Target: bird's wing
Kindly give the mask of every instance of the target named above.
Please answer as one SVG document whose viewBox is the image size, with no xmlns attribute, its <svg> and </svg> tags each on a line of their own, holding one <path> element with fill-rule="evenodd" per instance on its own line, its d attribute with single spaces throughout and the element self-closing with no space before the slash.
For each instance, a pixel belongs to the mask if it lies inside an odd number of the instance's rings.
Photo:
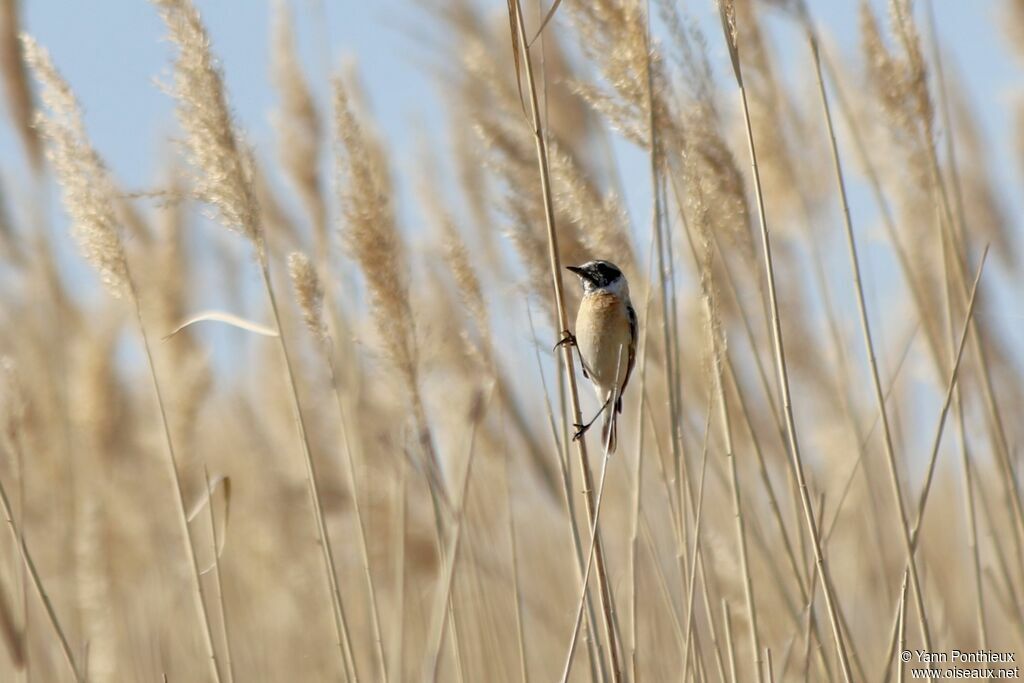
<svg viewBox="0 0 1024 683">
<path fill-rule="evenodd" d="M 627 350 L 627 362 L 626 371 L 615 407 L 617 412 L 622 413 L 622 395 L 626 387 L 635 364 L 638 338 L 638 322 L 636 313 L 631 303 L 627 302 L 626 305 L 630 331 L 629 342 Z"/>
</svg>

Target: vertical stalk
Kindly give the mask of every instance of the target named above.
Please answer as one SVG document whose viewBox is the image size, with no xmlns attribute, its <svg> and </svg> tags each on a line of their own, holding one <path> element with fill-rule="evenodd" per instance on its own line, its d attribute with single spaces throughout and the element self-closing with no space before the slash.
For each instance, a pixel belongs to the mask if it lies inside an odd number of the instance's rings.
<svg viewBox="0 0 1024 683">
<path fill-rule="evenodd" d="M 647 269 L 648 274 L 643 313 L 643 343 L 640 348 L 639 369 L 639 383 L 641 399 L 639 409 L 637 434 L 636 457 L 634 468 L 634 487 L 632 505 L 633 518 L 631 528 L 629 573 L 631 586 L 630 599 L 630 668 L 633 681 L 637 681 L 637 656 L 638 634 L 637 611 L 637 562 L 639 546 L 639 528 L 641 509 L 644 440 L 644 420 L 647 404 L 645 400 L 649 341 L 650 337 L 646 334 L 647 324 L 649 318 L 653 287 L 650 275 L 653 263 L 654 236 L 652 232 Z"/>
<path fill-rule="evenodd" d="M 852 676 L 844 638 L 839 621 L 836 600 L 830 576 L 825 565 L 818 526 L 815 518 L 803 468 L 793 410 L 780 318 L 770 240 L 747 96 L 743 83 L 737 45 L 729 27 L 735 25 L 735 16 L 730 23 L 724 0 L 719 5 L 726 39 L 729 46 L 734 73 L 740 94 L 758 211 L 766 280 L 768 288 L 776 365 L 782 397 L 791 464 L 795 478 L 805 521 L 822 585 L 823 593 L 832 628 L 839 662 L 846 682 L 852 683 Z"/>
<path fill-rule="evenodd" d="M 475 447 L 477 431 L 493 392 L 494 386 L 493 381 L 484 398 L 478 412 L 472 419 L 469 437 L 467 460 L 460 488 L 460 495 L 453 525 L 451 546 L 447 553 L 447 561 L 443 563 L 444 575 L 433 612 L 427 645 L 427 661 L 424 673 L 426 680 L 437 681 L 441 659 L 440 655 L 444 645 L 446 615 L 454 623 L 454 611 L 452 607 L 452 598 L 455 572 L 462 538 L 473 464 L 475 457 Z M 456 645 L 456 664 L 462 669 L 458 654 L 459 650 Z M 444 553 L 444 548 L 439 546 L 439 552 Z M 453 638 L 457 636 L 453 627 Z M 438 528 L 439 537 L 441 532 Z"/>
<path fill-rule="evenodd" d="M 918 501 L 915 523 L 910 537 L 911 553 L 915 550 L 929 495 L 944 427 L 957 382 L 958 374 L 972 319 L 980 281 L 988 251 L 987 246 L 983 253 L 973 285 L 963 326 L 946 389 L 945 398 L 932 444 L 927 472 L 922 492 Z M 896 641 L 894 624 L 894 632 L 890 640 L 888 661 L 892 661 Z"/>
<path fill-rule="evenodd" d="M 5 521 L 10 531 L 14 542 L 18 549 L 32 586 L 43 605 L 48 618 L 60 645 L 61 652 L 76 682 L 82 683 L 86 680 L 84 674 L 79 668 L 68 641 L 55 610 L 43 585 L 23 535 L 15 523 L 10 502 L 1 480 L 0 483 L 0 503 Z M 25 645 L 27 650 L 27 641 Z"/>
<path fill-rule="evenodd" d="M 733 643 L 732 627 L 730 611 L 728 602 L 722 599 L 723 621 L 723 628 L 725 629 L 730 679 L 730 683 L 737 683 L 736 661 Z"/>
<path fill-rule="evenodd" d="M 729 410 L 725 394 L 725 372 L 722 367 L 722 356 L 725 352 L 718 340 L 718 334 L 710 292 L 706 292 L 703 296 L 711 339 L 711 349 L 713 357 L 715 391 L 718 397 L 719 412 L 722 428 L 722 439 L 725 445 L 725 455 L 729 463 L 729 484 L 732 497 L 732 515 L 736 523 L 736 542 L 739 547 L 739 566 L 742 573 L 743 589 L 743 598 L 746 602 L 746 611 L 749 617 L 751 645 L 754 655 L 754 668 L 759 683 L 764 680 L 761 662 L 761 639 L 758 633 L 758 611 L 754 599 L 754 584 L 751 578 L 751 567 L 746 551 L 746 534 L 739 485 L 739 476 L 736 466 L 736 456 L 732 441 L 732 424 L 729 418 Z M 699 519 L 703 485 L 697 501 L 696 519 Z M 694 530 L 694 555 L 698 549 L 696 537 L 700 530 L 698 525 Z"/>
<path fill-rule="evenodd" d="M 228 683 L 234 683 L 234 670 L 230 636 L 224 597 L 224 592 L 219 557 L 219 548 L 220 544 L 213 509 L 212 498 L 208 498 L 207 505 L 208 509 L 211 534 L 211 542 L 213 561 L 213 568 L 217 589 L 217 604 L 222 627 L 222 635 L 225 647 L 225 661 Z M 204 474 L 207 496 L 212 496 L 211 483 L 208 470 L 204 463 Z"/>
<path fill-rule="evenodd" d="M 315 464 L 310 451 L 305 421 L 300 404 L 297 385 L 270 274 L 268 257 L 263 244 L 257 244 L 259 268 L 274 320 L 280 350 L 284 361 L 288 383 L 306 471 L 306 476 L 313 514 L 331 600 L 337 646 L 342 656 L 346 677 L 354 681 L 359 679 L 346 616 L 337 577 L 333 552 L 324 517 Z"/>
<path fill-rule="evenodd" d="M 569 332 L 568 316 L 565 302 L 552 192 L 548 163 L 546 142 L 544 138 L 537 93 L 534 81 L 530 52 L 527 42 L 521 7 L 518 0 L 510 0 L 509 7 L 513 27 L 518 37 L 518 45 L 525 69 L 532 131 L 535 142 L 541 185 L 548 241 L 549 260 L 553 283 L 556 310 L 561 336 Z M 606 563 L 599 529 L 596 525 L 596 512 L 592 474 L 588 461 L 585 440 L 579 439 L 575 442 L 589 522 L 594 534 L 593 541 L 601 606 L 611 667 L 612 680 L 618 683 L 621 679 L 621 669 L 615 639 L 615 631 L 610 582 L 607 576 Z M 567 345 L 562 346 L 562 356 L 573 422 L 582 423 L 582 416 L 574 367 L 573 350 Z"/>
<path fill-rule="evenodd" d="M 187 516 L 187 510 L 174 447 L 171 435 L 161 388 L 157 375 L 147 331 L 144 324 L 137 290 L 125 263 L 127 284 L 136 319 L 141 336 L 148 368 L 159 412 L 163 438 L 165 443 L 166 462 L 174 490 L 177 515 L 193 578 L 193 596 L 201 621 L 204 640 L 212 679 L 220 683 L 221 676 L 217 660 L 209 614 L 206 604 L 203 585 Z"/>
<path fill-rule="evenodd" d="M 339 421 L 345 455 L 344 462 L 350 483 L 361 554 L 361 562 L 371 608 L 370 615 L 375 644 L 375 653 L 382 682 L 387 683 L 389 678 L 384 651 L 382 633 L 376 587 L 369 561 L 369 552 L 365 521 L 363 516 L 353 455 L 349 438 L 348 423 L 343 405 L 335 355 L 337 346 L 333 339 L 327 339 L 323 345 L 327 358 Z"/>
<path fill-rule="evenodd" d="M 591 542 L 588 550 L 582 590 L 578 604 L 571 638 L 564 668 L 560 683 L 567 683 L 570 675 L 576 644 L 580 630 L 587 592 L 586 588 L 588 584 L 598 538 L 597 529 L 603 498 L 609 459 L 610 431 L 608 441 L 604 442 L 602 466 L 596 501 L 595 516 L 591 526 Z M 617 375 L 621 367 L 623 349 L 620 345 L 616 370 Z M 613 391 L 609 405 L 614 406 L 619 397 L 617 391 Z M 613 671 L 613 676 L 621 676 L 621 671 Z M 609 643 L 610 648 L 614 649 L 615 644 L 612 639 Z M 613 664 L 617 661 L 613 653 Z M 610 638 L 615 638 L 613 633 Z"/>
<path fill-rule="evenodd" d="M 876 356 L 863 288 L 860 264 L 843 174 L 828 98 L 823 78 L 817 41 L 808 16 L 804 16 L 805 35 L 811 49 L 822 110 L 830 145 L 831 156 L 842 208 L 845 234 L 864 345 L 869 364 L 875 401 L 882 429 L 883 439 L 893 494 L 899 515 L 899 524 L 908 564 L 914 601 L 918 613 L 924 646 L 927 651 L 932 651 L 930 632 L 919 576 L 909 529 L 905 503 L 897 469 L 895 453 Z"/>
<path fill-rule="evenodd" d="M 511 569 L 513 576 L 513 598 L 515 605 L 515 619 L 517 638 L 517 649 L 522 683 L 529 683 L 528 661 L 523 613 L 522 595 L 520 590 L 518 548 L 516 522 L 511 483 L 510 460 L 506 451 L 504 456 L 503 479 L 511 557 Z"/>
</svg>

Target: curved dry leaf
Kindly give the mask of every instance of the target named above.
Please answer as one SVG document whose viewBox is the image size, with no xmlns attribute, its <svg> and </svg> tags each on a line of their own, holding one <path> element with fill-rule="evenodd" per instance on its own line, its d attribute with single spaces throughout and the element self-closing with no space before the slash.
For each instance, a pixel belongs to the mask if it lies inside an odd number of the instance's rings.
<svg viewBox="0 0 1024 683">
<path fill-rule="evenodd" d="M 527 47 L 532 47 L 533 43 L 539 38 L 555 14 L 562 1 L 563 0 L 555 0 L 542 21 L 540 26 L 532 39 L 528 42 Z"/>
<path fill-rule="evenodd" d="M 224 323 L 243 330 L 270 337 L 277 337 L 278 333 L 273 328 L 250 321 L 236 315 L 220 311 L 211 310 L 202 312 L 183 322 L 162 338 L 166 341 L 184 329 L 198 322 L 211 321 Z"/>
<path fill-rule="evenodd" d="M 212 498 L 219 488 L 222 492 L 223 508 L 221 530 L 217 535 L 217 542 L 216 555 L 218 559 L 222 556 L 226 540 L 230 516 L 232 488 L 231 477 L 224 475 L 219 475 L 211 480 L 207 475 L 207 486 L 200 498 L 195 503 L 187 515 L 187 520 L 191 522 L 208 506 L 212 506 Z M 214 568 L 213 564 L 199 573 L 204 575 Z"/>
</svg>

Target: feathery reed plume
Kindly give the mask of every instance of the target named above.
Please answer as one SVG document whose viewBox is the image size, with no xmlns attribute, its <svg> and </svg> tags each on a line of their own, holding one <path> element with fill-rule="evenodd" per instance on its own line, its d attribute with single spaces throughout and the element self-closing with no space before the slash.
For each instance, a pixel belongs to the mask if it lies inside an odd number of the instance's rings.
<svg viewBox="0 0 1024 683">
<path fill-rule="evenodd" d="M 64 204 L 72 220 L 72 232 L 77 238 L 85 256 L 96 268 L 114 296 L 126 295 L 133 306 L 159 411 L 168 467 L 173 485 L 182 537 L 192 573 L 193 594 L 201 624 L 212 678 L 219 683 L 220 674 L 204 592 L 186 512 L 183 489 L 167 416 L 136 289 L 129 272 L 126 258 L 119 234 L 115 208 L 118 196 L 111 178 L 99 156 L 90 144 L 82 124 L 80 108 L 72 91 L 53 65 L 47 52 L 26 35 L 23 39 L 28 64 L 32 67 L 43 89 L 42 99 L 50 111 L 50 117 L 40 113 L 38 125 L 50 143 L 47 152 L 58 180 L 64 189 Z"/>
<path fill-rule="evenodd" d="M 576 31 L 579 45 L 587 59 L 597 67 L 605 86 L 596 86 L 582 81 L 575 83 L 575 88 L 588 103 L 608 120 L 612 127 L 640 147 L 648 147 L 650 140 L 650 122 L 647 80 L 648 60 L 657 58 L 648 54 L 647 19 L 643 4 L 629 0 L 598 0 L 584 3 L 569 3 L 566 8 Z M 666 103 L 657 96 L 655 100 L 656 124 L 659 128 L 670 121 Z M 660 86 L 660 74 L 656 78 Z"/>
<path fill-rule="evenodd" d="M 256 224 L 193 235 L 193 213 L 222 218 L 190 180 L 221 172 L 195 159 L 190 129 L 172 120 L 179 174 L 160 141 L 133 140 L 156 121 L 134 121 L 119 155 L 157 150 L 152 180 L 136 176 L 128 193 L 102 158 L 67 151 L 63 173 L 99 176 L 87 186 L 54 172 L 44 120 L 35 129 L 44 161 L 34 174 L 10 110 L 1 113 L 0 199 L 0 356 L 14 359 L 21 391 L 0 371 L 0 565 L 0 681 L 148 679 L 213 683 L 164 448 L 170 440 L 186 504 L 200 496 L 204 468 L 231 473 L 230 539 L 220 509 L 186 505 L 222 679 L 401 681 L 429 677 L 463 682 L 561 677 L 576 607 L 580 626 L 571 681 L 613 683 L 614 653 L 626 680 L 744 681 L 762 679 L 844 682 L 834 631 L 844 639 L 852 680 L 897 680 L 895 649 L 925 648 L 885 460 L 891 444 L 935 648 L 1011 651 L 1024 639 L 1024 545 L 1018 471 L 1024 387 L 1012 296 L 1021 264 L 998 262 L 1018 241 L 1002 144 L 1019 102 L 999 99 L 990 78 L 960 86 L 957 58 L 1024 57 L 1020 46 L 965 44 L 980 15 L 939 34 L 954 16 L 918 2 L 884 13 L 891 0 L 874 0 L 876 57 L 864 54 L 857 20 L 828 26 L 841 43 L 859 43 L 839 59 L 816 34 L 821 80 L 803 31 L 815 29 L 802 0 L 736 0 L 726 27 L 743 92 L 738 92 L 721 37 L 675 0 L 511 0 L 497 17 L 478 0 L 423 0 L 398 18 L 398 36 L 370 16 L 351 17 L 374 66 L 364 97 L 348 79 L 344 96 L 362 147 L 336 137 L 330 59 L 339 8 L 323 0 L 279 0 L 233 10 L 270 21 L 254 35 L 219 9 L 189 31 L 191 63 L 212 65 L 221 103 L 205 103 L 209 139 L 238 158 L 208 184 L 229 183 Z M 629 452 L 603 466 L 592 439 L 583 458 L 570 438 L 574 398 L 563 351 L 549 352 L 581 288 L 557 289 L 562 264 L 608 257 L 627 271 L 643 335 L 629 392 Z M 26 61 L 31 96 L 65 138 L 86 148 L 94 114 L 106 128 L 144 94 L 127 89 L 76 119 L 50 111 Z M 267 55 L 249 67 L 245 102 L 230 97 L 231 61 L 210 45 L 220 32 Z M 144 23 L 110 37 L 155 44 L 169 34 L 160 15 L 203 10 L 209 0 L 164 0 Z M 934 101 L 932 141 L 922 130 L 920 94 L 896 92 L 884 106 L 874 79 L 893 78 L 915 89 L 914 61 Z M 49 34 L 49 18 L 28 1 L 0 0 Z M 269 135 L 250 137 L 242 124 L 269 102 Z M 441 508 L 427 448 L 443 466 L 451 506 Z M 162 79 L 177 95 L 176 45 L 168 41 Z M 102 16 L 82 16 L 77 33 L 103 40 Z M 991 241 L 986 281 L 972 290 L 983 244 Z M 74 187 L 78 210 L 50 206 L 63 187 Z M 181 330 L 149 346 L 134 328 L 139 311 L 149 335 Z M 392 289 L 384 335 L 375 287 Z M 354 214 L 367 228 L 360 251 L 350 241 Z M 865 350 L 860 315 L 869 318 L 874 349 Z M 835 117 L 833 150 L 820 89 Z M 208 322 L 236 321 L 266 338 Z M 405 68 L 381 53 L 405 48 Z M 374 119 L 369 94 L 389 109 Z M 360 164 L 372 182 L 354 186 Z"/>
<path fill-rule="evenodd" d="M 0 75 L 4 84 L 10 116 L 30 164 L 35 171 L 40 171 L 42 163 L 42 146 L 33 121 L 34 102 L 23 56 L 24 48 L 18 37 L 20 31 L 19 12 L 20 0 L 0 0 Z"/>
<path fill-rule="evenodd" d="M 417 376 L 415 339 L 409 307 L 408 270 L 404 244 L 398 232 L 391 200 L 391 182 L 383 151 L 377 142 L 367 134 L 352 110 L 345 84 L 337 77 L 334 84 L 335 119 L 340 197 L 344 219 L 343 226 L 345 243 L 362 269 L 372 298 L 371 311 L 387 358 L 409 384 L 415 383 Z"/>
<path fill-rule="evenodd" d="M 324 292 L 319 278 L 308 256 L 300 252 L 292 252 L 288 258 L 288 267 L 297 301 L 307 328 L 317 341 L 324 341 L 328 334 L 326 325 L 323 315 L 323 304 Z"/>
<path fill-rule="evenodd" d="M 488 340 L 487 344 L 490 348 L 490 320 L 479 277 L 473 266 L 468 248 L 452 221 L 443 221 L 444 237 L 442 244 L 444 256 L 456 285 L 463 305 L 468 311 L 479 334 Z M 491 349 L 486 352 L 489 363 L 491 359 Z"/>
<path fill-rule="evenodd" d="M 316 257 L 319 262 L 325 262 L 328 246 L 325 203 L 319 173 L 322 125 L 312 93 L 299 61 L 290 11 L 283 0 L 278 0 L 274 5 L 273 37 L 271 55 L 271 78 L 280 95 L 280 110 L 273 119 L 278 138 L 278 153 L 283 169 L 295 187 L 306 208 L 313 225 Z"/>
<path fill-rule="evenodd" d="M 343 239 L 362 270 L 370 296 L 370 310 L 385 357 L 401 376 L 408 391 L 432 492 L 447 504 L 447 494 L 440 463 L 434 448 L 419 385 L 418 355 L 412 310 L 410 305 L 407 256 L 398 229 L 391 200 L 391 181 L 384 150 L 359 121 L 352 108 L 348 89 L 340 76 L 334 80 L 334 122 L 338 171 L 338 188 L 344 221 Z"/>
<path fill-rule="evenodd" d="M 333 550 L 325 520 L 316 467 L 311 450 L 291 357 L 288 348 L 270 272 L 270 259 L 266 247 L 254 185 L 254 165 L 248 151 L 240 141 L 231 116 L 220 68 L 211 51 L 209 38 L 196 9 L 190 0 L 155 0 L 177 49 L 173 92 L 178 105 L 177 110 L 179 121 L 186 135 L 185 146 L 193 166 L 198 172 L 194 181 L 199 198 L 217 208 L 221 224 L 244 234 L 256 249 L 262 281 L 273 315 L 305 467 L 308 492 L 322 556 L 327 587 L 331 599 L 336 641 L 346 676 L 358 679 L 357 667 L 335 565 Z"/>
<path fill-rule="evenodd" d="M 927 73 L 923 58 L 917 45 L 902 56 L 889 49 L 877 18 L 867 1 L 860 4 L 860 25 L 867 80 L 876 101 L 889 124 L 888 131 L 892 143 L 903 159 L 897 171 L 905 177 L 909 169 L 911 174 L 909 186 L 901 196 L 905 204 L 905 214 L 912 215 L 920 210 L 925 216 L 931 215 L 926 190 L 931 184 L 927 147 L 933 141 L 933 108 L 927 85 Z M 894 13 L 900 4 L 893 3 Z"/>
<path fill-rule="evenodd" d="M 236 128 L 226 97 L 221 67 L 210 50 L 210 41 L 198 11 L 189 0 L 154 0 L 169 31 L 170 40 L 178 47 L 173 82 L 167 87 L 177 102 L 177 118 L 185 134 L 184 146 L 195 168 L 199 170 L 191 180 L 197 197 L 217 210 L 220 221 L 224 226 L 242 233 L 261 249 L 263 240 L 259 217 L 259 210 L 254 188 L 251 156 Z"/>
<path fill-rule="evenodd" d="M 96 270 L 112 295 L 117 298 L 124 296 L 129 287 L 125 255 L 113 199 L 116 193 L 103 162 L 88 143 L 77 100 L 68 85 L 57 72 L 48 55 L 32 38 L 25 36 L 23 42 L 27 62 L 43 86 L 42 99 L 51 116 L 37 116 L 36 125 L 49 142 L 47 152 L 64 196 L 64 203 L 72 222 L 71 232 L 84 256 Z"/>
<path fill-rule="evenodd" d="M 478 270 L 473 263 L 470 251 L 452 217 L 437 199 L 439 188 L 425 188 L 423 194 L 428 213 L 432 215 L 441 232 L 441 250 L 461 303 L 476 329 L 477 343 L 472 342 L 467 331 L 463 334 L 469 354 L 480 361 L 483 370 L 495 379 L 495 399 L 508 414 L 521 438 L 525 441 L 527 455 L 552 497 L 556 498 L 558 494 L 557 473 L 544 448 L 540 445 L 522 408 L 518 403 L 506 372 L 495 353 L 491 321 Z"/>
<path fill-rule="evenodd" d="M 452 119 L 471 118 L 483 148 L 478 154 L 500 182 L 496 185 L 504 191 L 499 207 L 510 220 L 508 236 L 529 274 L 528 280 L 538 298 L 546 297 L 547 264 L 543 236 L 537 226 L 543 223 L 543 205 L 536 193 L 527 191 L 539 182 L 532 140 L 521 124 L 522 108 L 517 89 L 504 67 L 504 53 L 480 34 L 489 30 L 478 17 L 466 9 L 448 20 L 463 43 L 457 58 L 465 68 L 453 86 L 457 94 Z M 561 257 L 567 262 L 584 261 L 599 253 L 615 253 L 621 266 L 630 274 L 635 265 L 625 211 L 616 193 L 604 190 L 573 137 L 578 133 L 580 124 L 559 128 L 552 124 L 546 132 L 557 222 L 562 226 L 560 244 Z M 563 87 L 550 91 L 545 110 L 562 100 Z M 469 183 L 469 194 L 480 194 L 479 178 Z"/>
</svg>

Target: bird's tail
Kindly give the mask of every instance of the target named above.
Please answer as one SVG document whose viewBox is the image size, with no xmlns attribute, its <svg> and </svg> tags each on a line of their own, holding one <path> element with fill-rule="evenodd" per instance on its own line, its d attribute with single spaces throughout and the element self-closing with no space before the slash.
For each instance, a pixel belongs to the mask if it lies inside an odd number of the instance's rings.
<svg viewBox="0 0 1024 683">
<path fill-rule="evenodd" d="M 617 441 L 617 411 L 613 408 L 605 411 L 602 428 L 602 436 L 601 447 L 603 452 L 607 444 L 607 454 L 615 453 Z"/>
</svg>

